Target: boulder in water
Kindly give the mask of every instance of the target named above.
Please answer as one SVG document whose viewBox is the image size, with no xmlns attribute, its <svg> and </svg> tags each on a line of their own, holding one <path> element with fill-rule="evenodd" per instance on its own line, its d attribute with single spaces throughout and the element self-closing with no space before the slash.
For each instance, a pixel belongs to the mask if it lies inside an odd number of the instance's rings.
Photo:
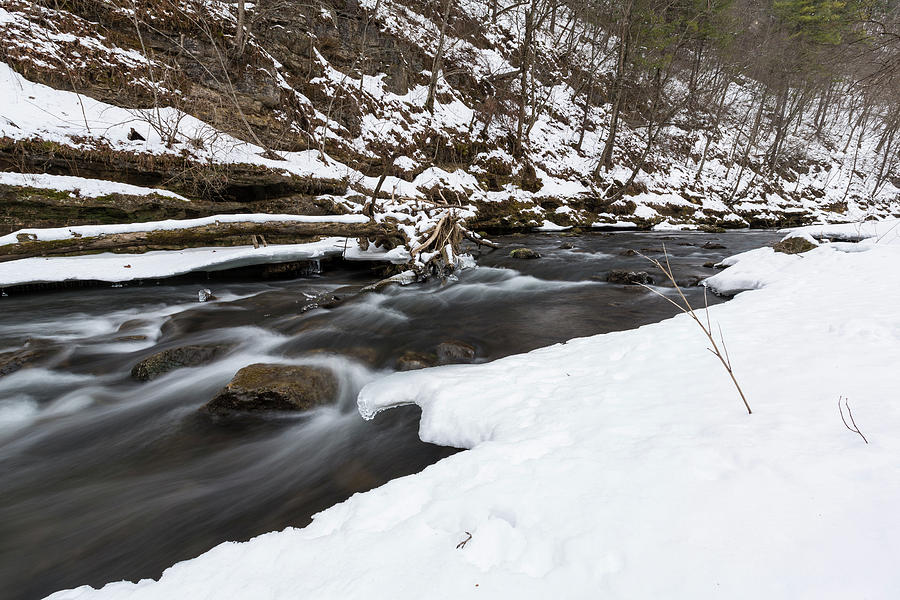
<svg viewBox="0 0 900 600">
<path fill-rule="evenodd" d="M 407 371 L 421 369 L 437 365 L 437 357 L 433 354 L 411 351 L 407 351 L 397 359 L 396 364 L 397 371 Z"/>
<path fill-rule="evenodd" d="M 330 370 L 312 366 L 256 363 L 240 369 L 222 391 L 202 408 L 210 413 L 225 414 L 234 412 L 267 411 L 300 411 L 335 402 L 338 394 L 338 382 Z"/>
<path fill-rule="evenodd" d="M 611 283 L 629 285 L 648 285 L 653 283 L 652 277 L 645 271 L 614 270 L 609 272 L 606 278 L 607 282 Z"/>
<path fill-rule="evenodd" d="M 201 289 L 198 293 L 198 301 L 202 303 L 210 301 L 217 299 L 210 289 Z"/>
<path fill-rule="evenodd" d="M 228 346 L 218 345 L 189 345 L 169 349 L 158 352 L 142 360 L 132 368 L 131 375 L 136 379 L 143 381 L 151 380 L 160 375 L 179 368 L 197 366 L 211 362 L 226 350 Z"/>
<path fill-rule="evenodd" d="M 8 375 L 30 365 L 31 362 L 39 358 L 40 354 L 33 350 L 20 350 L 15 352 L 0 353 L 0 377 Z"/>
<path fill-rule="evenodd" d="M 532 249 L 523 247 L 514 249 L 510 253 L 510 257 L 518 259 L 535 259 L 540 258 L 540 254 Z"/>
<path fill-rule="evenodd" d="M 144 335 L 136 334 L 134 335 L 127 335 L 119 336 L 113 339 L 114 342 L 131 342 L 148 341 L 148 336 Z"/>
<path fill-rule="evenodd" d="M 474 361 L 476 354 L 476 348 L 473 346 L 464 342 L 455 340 L 440 343 L 436 348 L 436 354 L 440 364 L 464 363 Z"/>
</svg>

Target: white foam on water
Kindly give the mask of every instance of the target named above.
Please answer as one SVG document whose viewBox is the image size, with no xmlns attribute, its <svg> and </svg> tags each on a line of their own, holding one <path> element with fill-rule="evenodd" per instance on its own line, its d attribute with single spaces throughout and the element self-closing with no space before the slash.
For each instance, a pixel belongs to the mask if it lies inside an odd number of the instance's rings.
<svg viewBox="0 0 900 600">
<path fill-rule="evenodd" d="M 0 400 L 0 437 L 26 426 L 30 424 L 36 420 L 40 410 L 37 402 L 29 396 L 25 394 L 16 394 Z"/>
<path fill-rule="evenodd" d="M 10 394 L 25 392 L 32 390 L 49 390 L 67 387 L 96 379 L 93 375 L 76 374 L 35 367 L 25 367 L 0 379 L 0 399 Z"/>
</svg>

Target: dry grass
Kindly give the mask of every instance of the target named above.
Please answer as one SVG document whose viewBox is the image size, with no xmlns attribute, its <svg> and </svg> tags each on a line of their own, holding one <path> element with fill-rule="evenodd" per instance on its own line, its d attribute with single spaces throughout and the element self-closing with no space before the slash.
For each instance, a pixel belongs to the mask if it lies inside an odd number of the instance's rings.
<svg viewBox="0 0 900 600">
<path fill-rule="evenodd" d="M 680 302 L 673 300 L 650 286 L 641 284 L 646 289 L 667 301 L 689 316 L 702 330 L 710 345 L 707 349 L 717 358 L 730 377 L 741 399 L 749 414 L 753 414 L 750 405 L 736 378 L 720 326 L 717 325 L 719 342 L 716 341 L 710 319 L 706 297 L 706 291 L 704 287 L 705 323 L 693 308 L 674 277 L 665 245 L 663 245 L 663 252 L 665 260 L 665 265 L 657 259 L 638 253 L 644 258 L 656 266 L 666 277 L 674 287 L 678 295 Z"/>
</svg>

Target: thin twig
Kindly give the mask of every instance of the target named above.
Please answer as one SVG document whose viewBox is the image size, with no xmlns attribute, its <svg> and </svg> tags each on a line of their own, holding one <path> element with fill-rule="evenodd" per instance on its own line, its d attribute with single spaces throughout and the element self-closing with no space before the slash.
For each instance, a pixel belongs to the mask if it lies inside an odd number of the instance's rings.
<svg viewBox="0 0 900 600">
<path fill-rule="evenodd" d="M 466 531 L 464 532 L 467 534 L 467 538 L 457 544 L 456 548 L 459 549 L 463 549 L 468 542 L 472 539 L 472 535 L 470 532 Z"/>
<path fill-rule="evenodd" d="M 849 430 L 859 435 L 867 445 L 868 443 L 866 438 L 861 432 L 856 424 L 850 408 L 848 399 L 845 399 L 841 396 L 839 396 L 838 404 L 840 415 L 845 426 Z M 848 424 L 843 412 L 843 407 L 846 406 L 847 412 L 852 426 Z M 844 406 L 840 405 L 843 399 Z"/>
<path fill-rule="evenodd" d="M 722 346 L 722 351 L 713 336 L 705 290 L 704 295 L 707 325 L 704 324 L 691 305 L 680 286 L 675 279 L 664 243 L 663 250 L 665 261 L 665 267 L 658 259 L 652 258 L 641 253 L 637 254 L 654 264 L 666 277 L 674 287 L 682 303 L 681 305 L 667 296 L 645 284 L 639 284 L 644 288 L 663 298 L 675 306 L 682 312 L 690 316 L 693 321 L 698 325 L 706 336 L 710 344 L 709 351 L 716 356 L 730 377 L 741 399 L 749 414 L 753 414 L 749 404 L 734 374 L 721 329 L 719 325 L 719 340 Z"/>
</svg>

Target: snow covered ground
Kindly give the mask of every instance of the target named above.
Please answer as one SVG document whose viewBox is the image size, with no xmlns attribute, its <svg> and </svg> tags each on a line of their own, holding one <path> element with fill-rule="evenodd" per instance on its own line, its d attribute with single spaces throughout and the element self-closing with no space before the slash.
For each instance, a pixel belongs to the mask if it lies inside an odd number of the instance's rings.
<svg viewBox="0 0 900 600">
<path fill-rule="evenodd" d="M 894 243 L 900 235 L 900 218 L 880 221 L 869 221 L 856 223 L 825 225 L 816 225 L 782 230 L 786 238 L 802 238 L 820 247 L 802 254 L 788 254 L 776 252 L 771 248 L 758 248 L 725 259 L 720 264 L 728 269 L 705 280 L 704 285 L 720 294 L 731 295 L 742 291 L 761 288 L 783 279 L 793 277 L 804 278 L 807 266 L 802 263 L 810 257 L 825 257 L 835 253 L 864 252 L 870 250 L 872 246 Z"/>
<path fill-rule="evenodd" d="M 416 403 L 422 408 L 420 435 L 425 440 L 469 449 L 423 470 L 322 511 L 308 527 L 264 535 L 245 543 L 225 543 L 199 557 L 172 567 L 157 581 L 110 584 L 99 591 L 84 587 L 52 595 L 53 600 L 208 598 L 702 598 L 900 598 L 900 515 L 900 416 L 895 373 L 900 360 L 900 241 L 899 228 L 884 227 L 885 234 L 857 244 L 833 243 L 789 258 L 790 267 L 770 271 L 759 288 L 709 310 L 714 328 L 721 324 L 735 370 L 755 413 L 749 416 L 695 324 L 684 315 L 635 330 L 584 338 L 485 364 L 448 366 L 390 375 L 366 385 L 359 397 L 359 411 L 367 419 L 397 404 Z M 838 398 L 847 398 L 855 421 L 869 443 L 843 425 Z M 725 285 L 734 266 L 715 277 Z"/>
<path fill-rule="evenodd" d="M 15 186 L 20 186 L 71 192 L 72 197 L 99 197 L 111 194 L 136 195 L 137 196 L 156 195 L 188 201 L 188 199 L 171 191 L 157 188 L 151 188 L 110 181 L 87 178 L 46 174 L 35 174 L 0 172 L 0 184 Z"/>
</svg>

